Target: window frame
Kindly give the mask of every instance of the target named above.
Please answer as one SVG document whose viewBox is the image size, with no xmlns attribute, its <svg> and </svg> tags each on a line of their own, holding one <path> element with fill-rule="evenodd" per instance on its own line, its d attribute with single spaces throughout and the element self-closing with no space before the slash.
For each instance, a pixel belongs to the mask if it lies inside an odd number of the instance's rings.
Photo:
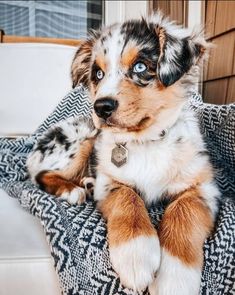
<svg viewBox="0 0 235 295">
<path fill-rule="evenodd" d="M 5 4 L 7 5 L 20 7 L 29 9 L 28 10 L 29 16 L 29 35 L 24 37 L 45 38 L 41 36 L 36 36 L 36 22 L 35 24 L 36 16 L 36 10 L 40 10 L 50 12 L 60 13 L 65 15 L 74 16 L 85 18 L 100 19 L 97 14 L 93 13 L 88 13 L 86 10 L 86 15 L 82 12 L 83 13 L 79 13 L 72 8 L 64 7 L 59 7 L 55 5 L 49 5 L 30 0 L 29 1 L 5 0 L 0 0 L 0 4 Z M 103 25 L 104 21 L 104 9 L 102 12 L 102 17 L 101 22 Z M 102 5 L 104 8 L 104 0 L 102 0 Z M 56 38 L 58 39 L 63 39 L 65 38 Z M 55 38 L 57 37 L 48 37 L 51 38 Z"/>
<path fill-rule="evenodd" d="M 105 25 L 109 25 L 116 22 L 122 22 L 128 19 L 134 18 L 138 18 L 141 16 L 145 16 L 149 13 L 149 8 L 148 1 L 144 1 L 140 0 L 138 1 L 138 5 L 136 5 L 136 1 L 127 1 L 105 0 L 104 3 L 104 21 Z"/>
</svg>

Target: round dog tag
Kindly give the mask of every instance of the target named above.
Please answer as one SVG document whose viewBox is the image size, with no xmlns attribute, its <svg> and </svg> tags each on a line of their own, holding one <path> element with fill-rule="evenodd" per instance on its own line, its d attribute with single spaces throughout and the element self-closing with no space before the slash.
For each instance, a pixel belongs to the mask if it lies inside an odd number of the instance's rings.
<svg viewBox="0 0 235 295">
<path fill-rule="evenodd" d="M 120 167 L 124 165 L 127 161 L 128 155 L 128 151 L 126 147 L 120 144 L 113 148 L 111 157 L 111 161 L 116 167 Z"/>
</svg>

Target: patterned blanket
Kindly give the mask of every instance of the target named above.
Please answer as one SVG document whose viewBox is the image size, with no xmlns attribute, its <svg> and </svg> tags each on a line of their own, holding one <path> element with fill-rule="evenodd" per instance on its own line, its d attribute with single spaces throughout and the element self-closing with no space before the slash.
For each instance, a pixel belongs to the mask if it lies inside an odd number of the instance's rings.
<svg viewBox="0 0 235 295">
<path fill-rule="evenodd" d="M 32 214 L 39 218 L 44 229 L 51 251 L 63 294 L 82 294 L 86 295 L 95 294 L 135 294 L 130 290 L 122 287 L 118 277 L 111 267 L 106 236 L 106 227 L 105 222 L 97 210 L 94 202 L 90 201 L 80 206 L 75 205 L 71 206 L 65 201 L 60 201 L 40 190 L 29 181 L 25 165 L 27 155 L 31 150 L 38 137 L 54 123 L 72 116 L 90 116 L 91 106 L 89 102 L 86 89 L 82 86 L 78 86 L 63 99 L 55 110 L 43 123 L 32 136 L 15 140 L 0 139 L 0 187 L 7 191 L 10 196 L 17 198 L 22 206 Z M 207 239 L 204 246 L 204 254 L 205 260 L 201 282 L 201 289 L 200 294 L 220 295 L 225 294 L 235 294 L 235 205 L 234 201 L 235 195 L 235 105 L 219 106 L 203 104 L 198 95 L 193 93 L 189 103 L 199 117 L 202 131 L 205 137 L 214 167 L 217 173 L 216 179 L 223 194 L 223 199 L 221 203 L 215 231 L 212 236 Z M 161 204 L 156 205 L 148 210 L 153 222 L 157 225 L 164 210 Z M 141 294 L 148 294 L 147 290 Z"/>
</svg>

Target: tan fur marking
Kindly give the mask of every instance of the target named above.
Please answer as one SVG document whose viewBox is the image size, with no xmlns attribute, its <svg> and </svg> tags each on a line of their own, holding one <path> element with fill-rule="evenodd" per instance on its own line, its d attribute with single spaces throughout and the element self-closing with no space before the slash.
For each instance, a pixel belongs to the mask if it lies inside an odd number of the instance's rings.
<svg viewBox="0 0 235 295">
<path fill-rule="evenodd" d="M 100 67 L 103 72 L 106 72 L 106 64 L 105 57 L 101 55 L 97 56 L 96 60 L 96 64 Z"/>
<path fill-rule="evenodd" d="M 142 119 L 137 125 L 137 126 L 128 127 L 127 130 L 130 132 L 140 132 L 144 130 L 150 126 L 153 121 L 152 118 L 148 117 L 146 117 Z"/>
<path fill-rule="evenodd" d="M 138 55 L 138 48 L 134 47 L 133 47 L 126 49 L 122 57 L 121 62 L 121 63 L 124 67 L 129 68 L 134 62 Z"/>
<path fill-rule="evenodd" d="M 194 185 L 196 185 L 212 181 L 214 177 L 213 169 L 211 165 L 210 164 L 209 162 L 208 165 L 208 166 L 200 172 L 196 178 L 195 178 L 194 182 L 191 183 Z"/>
<path fill-rule="evenodd" d="M 57 172 L 66 179 L 71 180 L 80 186 L 81 186 L 81 182 L 82 178 L 86 176 L 87 168 L 88 164 L 88 160 L 93 148 L 95 139 L 91 138 L 92 139 L 87 139 L 83 141 L 80 145 L 80 147 L 75 157 L 69 166 L 66 170 L 61 171 Z"/>
<path fill-rule="evenodd" d="M 159 38 L 160 49 L 160 53 L 159 60 L 163 54 L 164 45 L 166 41 L 165 30 L 161 27 L 157 26 L 157 29 L 156 27 L 155 31 Z"/>
<path fill-rule="evenodd" d="M 208 162 L 207 167 L 202 167 L 204 168 L 199 171 L 198 171 L 197 175 L 191 175 L 190 177 L 190 174 L 185 175 L 184 171 L 179 171 L 179 167 L 185 167 L 196 155 L 198 151 L 196 147 L 190 142 L 184 142 L 184 144 L 183 145 L 178 147 L 178 153 L 179 157 L 174 159 L 169 165 L 170 169 L 168 171 L 164 180 L 166 182 L 170 180 L 171 184 L 176 183 L 186 183 L 187 181 L 188 186 L 195 187 L 203 183 L 209 182 L 213 180 L 213 171 L 211 166 Z"/>
<path fill-rule="evenodd" d="M 175 256 L 182 260 L 185 264 L 202 266 L 203 260 L 203 244 L 206 238 L 211 231 L 213 226 L 212 217 L 210 211 L 203 200 L 199 195 L 197 188 L 192 188 L 185 191 L 172 202 L 167 208 L 160 225 L 159 232 L 160 245 L 165 248 L 172 256 Z"/>
<path fill-rule="evenodd" d="M 159 117 L 158 115 L 164 110 L 177 108 L 184 100 L 184 94 L 182 90 L 177 83 L 169 87 L 165 88 L 160 92 L 157 85 L 154 85 L 151 87 L 142 88 L 135 84 L 130 80 L 126 79 L 121 81 L 118 87 L 120 93 L 114 97 L 119 101 L 119 106 L 116 112 L 109 118 L 110 126 L 114 128 L 118 127 L 123 129 L 126 128 L 126 131 L 133 132 L 141 132 L 145 130 L 157 121 Z M 106 126 L 99 126 L 99 119 L 94 114 L 94 121 L 96 126 L 104 128 Z"/>
<path fill-rule="evenodd" d="M 120 245 L 122 243 L 141 235 L 148 236 L 157 235 L 156 231 L 151 223 L 143 201 L 131 188 L 121 185 L 110 194 L 105 200 L 100 203 L 100 208 L 104 216 L 107 220 L 108 235 L 109 239 L 109 244 L 111 247 Z"/>
<path fill-rule="evenodd" d="M 49 171 L 42 172 L 38 174 L 37 178 L 37 182 L 42 186 L 45 191 L 49 193 L 54 195 L 59 196 L 65 192 L 70 192 L 78 186 L 82 187 L 83 185 L 82 179 L 86 176 L 89 157 L 92 151 L 95 139 L 91 138 L 83 141 L 80 145 L 80 149 L 71 163 L 67 169 L 55 172 Z"/>
<path fill-rule="evenodd" d="M 76 186 L 75 184 L 67 180 L 62 177 L 56 172 L 52 172 L 48 171 L 50 172 L 43 172 L 38 175 L 37 178 L 38 183 L 40 184 L 47 193 L 52 194 L 56 196 L 60 196 L 65 192 L 71 192 Z"/>
<path fill-rule="evenodd" d="M 157 81 L 157 86 L 159 91 L 163 91 L 166 87 L 160 82 L 162 81 Z"/>
</svg>

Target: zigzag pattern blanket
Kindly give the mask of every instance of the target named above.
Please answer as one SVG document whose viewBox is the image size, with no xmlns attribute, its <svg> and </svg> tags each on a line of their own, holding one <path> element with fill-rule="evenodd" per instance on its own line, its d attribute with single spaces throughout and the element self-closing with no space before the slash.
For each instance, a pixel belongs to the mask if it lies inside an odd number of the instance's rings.
<svg viewBox="0 0 235 295">
<path fill-rule="evenodd" d="M 60 201 L 40 190 L 29 181 L 25 165 L 26 158 L 37 139 L 48 127 L 57 122 L 72 116 L 90 116 L 91 106 L 89 102 L 86 89 L 82 86 L 78 86 L 64 98 L 55 110 L 45 121 L 32 136 L 16 140 L 0 139 L 0 187 L 6 190 L 9 195 L 18 199 L 22 206 L 40 219 L 49 243 L 63 294 L 82 294 L 86 295 L 95 294 L 134 294 L 132 290 L 125 289 L 121 286 L 120 281 L 110 265 L 105 223 L 100 214 L 96 209 L 94 202 L 90 201 L 80 206 L 71 206 L 65 201 Z M 191 99 L 191 107 L 195 110 L 199 117 L 203 133 L 206 140 L 213 164 L 217 172 L 217 181 L 223 194 L 223 201 L 221 205 L 214 234 L 205 242 L 204 249 L 205 260 L 202 277 L 200 294 L 216 295 L 229 294 L 235 294 L 235 204 L 232 199 L 235 195 L 235 105 L 223 106 L 208 105 L 201 102 L 200 97 L 194 94 Z M 160 219 L 164 209 L 159 205 L 148 210 L 153 222 L 157 223 Z M 147 290 L 142 294 L 148 294 Z"/>
</svg>

